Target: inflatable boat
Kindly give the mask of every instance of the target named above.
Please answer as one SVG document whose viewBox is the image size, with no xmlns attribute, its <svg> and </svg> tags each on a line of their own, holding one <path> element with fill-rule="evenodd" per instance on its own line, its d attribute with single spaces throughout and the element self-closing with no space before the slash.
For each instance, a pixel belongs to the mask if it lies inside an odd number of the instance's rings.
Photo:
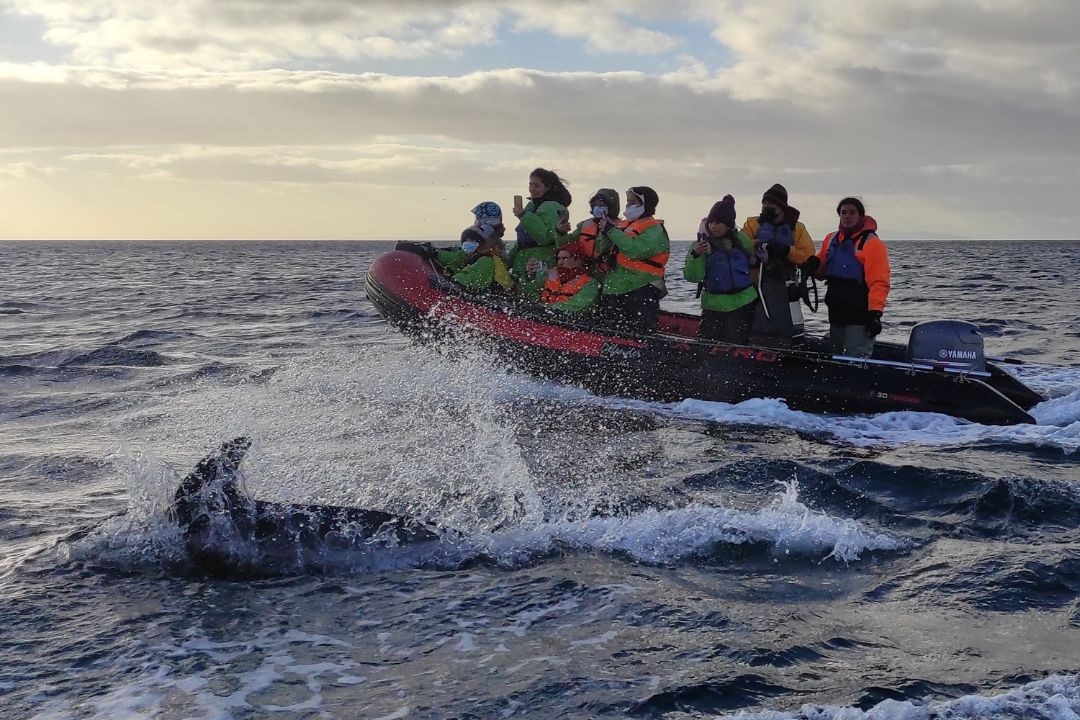
<svg viewBox="0 0 1080 720">
<path fill-rule="evenodd" d="M 783 336 L 757 333 L 746 347 L 696 338 L 699 315 L 664 311 L 653 331 L 622 327 L 587 314 L 573 316 L 509 294 L 475 294 L 455 284 L 431 258 L 430 247 L 400 242 L 395 249 L 374 260 L 366 279 L 366 295 L 389 324 L 416 338 L 430 339 L 453 333 L 485 346 L 511 367 L 540 378 L 578 385 L 597 393 L 673 403 L 687 398 L 735 403 L 752 398 L 782 398 L 791 409 L 836 414 L 868 414 L 903 410 L 941 413 L 984 424 L 1008 425 L 1035 422 L 1028 410 L 1045 399 L 985 357 L 982 337 L 974 324 L 953 320 L 935 320 L 913 326 L 907 345 L 878 342 L 870 359 L 833 355 L 829 341 L 801 333 L 801 315 L 795 323 L 785 311 L 787 300 L 763 302 L 772 317 L 785 316 Z"/>
</svg>

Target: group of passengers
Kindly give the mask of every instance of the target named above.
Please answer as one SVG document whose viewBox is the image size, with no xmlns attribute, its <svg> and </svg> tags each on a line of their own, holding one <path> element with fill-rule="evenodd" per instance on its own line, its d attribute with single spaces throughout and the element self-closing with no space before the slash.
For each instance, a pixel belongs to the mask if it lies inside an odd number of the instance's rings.
<svg viewBox="0 0 1080 720">
<path fill-rule="evenodd" d="M 461 285 L 472 290 L 512 291 L 566 313 L 593 313 L 609 324 L 651 329 L 658 323 L 660 299 L 666 295 L 665 274 L 671 244 L 662 220 L 655 217 L 659 196 L 650 186 L 628 188 L 623 209 L 617 191 L 603 187 L 591 196 L 589 217 L 573 226 L 569 222 L 571 195 L 564 180 L 554 171 L 538 168 L 529 175 L 529 202 L 513 209 L 518 221 L 514 246 L 505 248 L 502 209 L 492 201 L 474 207 L 475 223 L 462 233 L 459 248 L 438 251 L 437 260 Z M 831 341 L 837 353 L 863 357 L 871 355 L 891 283 L 887 249 L 876 233 L 877 225 L 858 198 L 846 197 L 838 203 L 839 229 L 828 234 L 817 252 L 797 209 L 789 205 L 787 190 L 777 183 L 763 193 L 760 212 L 737 227 L 734 197 L 727 195 L 713 205 L 700 225 L 683 267 L 684 279 L 699 286 L 702 311 L 698 337 L 741 345 L 749 343 L 760 303 L 761 282 L 793 283 L 799 276 L 823 278 L 826 282 Z"/>
</svg>

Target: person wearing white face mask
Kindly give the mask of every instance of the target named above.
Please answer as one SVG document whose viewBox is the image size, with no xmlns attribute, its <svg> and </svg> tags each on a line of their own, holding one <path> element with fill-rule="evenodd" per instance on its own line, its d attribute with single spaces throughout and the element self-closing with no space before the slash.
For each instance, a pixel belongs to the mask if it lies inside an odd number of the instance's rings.
<svg viewBox="0 0 1080 720">
<path fill-rule="evenodd" d="M 659 300 L 666 295 L 665 272 L 669 255 L 670 241 L 662 222 L 654 217 L 659 200 L 658 195 L 651 187 L 635 186 L 626 190 L 625 220 L 614 224 L 606 217 L 597 218 L 598 231 L 611 245 L 614 267 L 604 276 L 602 302 L 606 317 L 615 323 L 639 330 L 649 331 L 655 327 L 659 313 Z"/>
</svg>

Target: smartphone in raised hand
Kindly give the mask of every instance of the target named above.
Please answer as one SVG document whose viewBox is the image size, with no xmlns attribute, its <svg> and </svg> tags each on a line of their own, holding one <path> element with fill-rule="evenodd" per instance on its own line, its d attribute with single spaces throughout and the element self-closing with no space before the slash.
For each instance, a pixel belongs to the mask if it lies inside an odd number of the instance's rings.
<svg viewBox="0 0 1080 720">
<path fill-rule="evenodd" d="M 523 196 L 519 195 L 514 195 L 514 213 L 520 213 L 523 209 Z"/>
</svg>

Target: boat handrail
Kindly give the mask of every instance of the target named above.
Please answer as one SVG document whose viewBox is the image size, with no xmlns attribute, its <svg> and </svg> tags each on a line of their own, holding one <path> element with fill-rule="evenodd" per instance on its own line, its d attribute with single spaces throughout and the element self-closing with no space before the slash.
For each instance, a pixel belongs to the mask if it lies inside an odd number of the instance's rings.
<svg viewBox="0 0 1080 720">
<path fill-rule="evenodd" d="M 970 375 L 982 377 L 991 377 L 991 372 L 963 368 L 943 367 L 920 363 L 892 361 L 844 355 L 832 355 L 830 359 L 855 364 L 884 366 L 915 370 L 927 371 L 942 370 L 949 373 L 964 375 Z"/>
</svg>

